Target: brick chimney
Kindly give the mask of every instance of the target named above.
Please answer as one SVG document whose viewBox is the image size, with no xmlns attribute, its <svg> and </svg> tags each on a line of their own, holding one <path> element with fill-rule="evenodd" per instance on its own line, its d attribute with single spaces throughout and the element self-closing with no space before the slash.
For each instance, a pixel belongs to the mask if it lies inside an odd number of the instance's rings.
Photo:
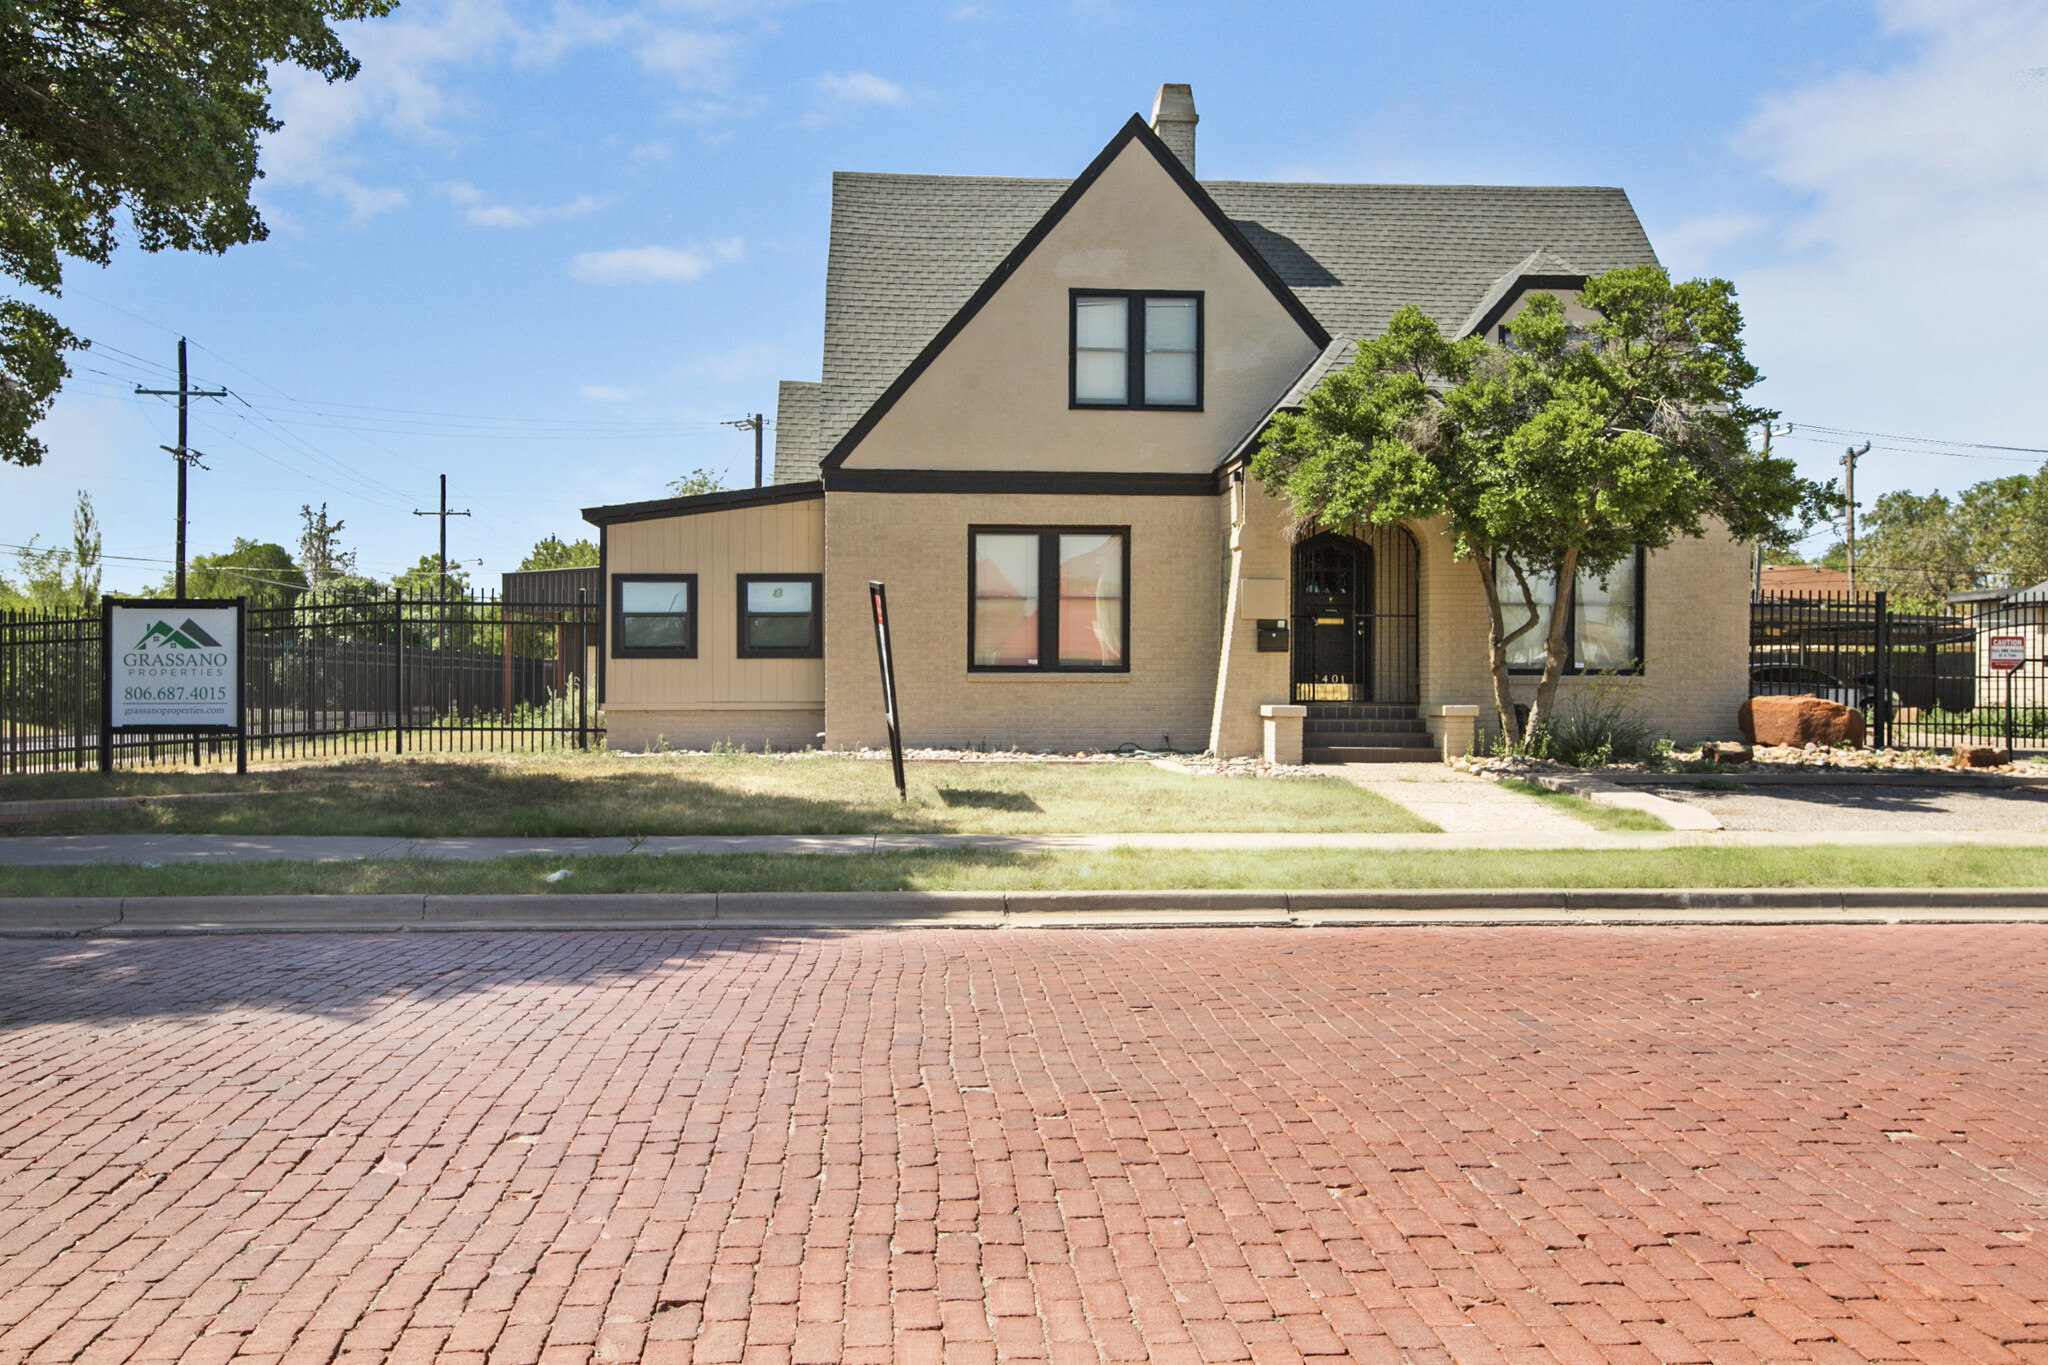
<svg viewBox="0 0 2048 1365">
<path fill-rule="evenodd" d="M 1195 143 L 1197 117 L 1190 84 L 1166 83 L 1159 87 L 1150 121 L 1151 126 L 1165 144 L 1181 161 L 1191 176 L 1196 172 Z"/>
</svg>

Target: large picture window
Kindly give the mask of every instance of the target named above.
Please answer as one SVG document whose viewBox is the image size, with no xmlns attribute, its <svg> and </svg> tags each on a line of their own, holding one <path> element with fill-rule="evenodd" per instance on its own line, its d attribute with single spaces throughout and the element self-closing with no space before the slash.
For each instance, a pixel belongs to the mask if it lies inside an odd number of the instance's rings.
<svg viewBox="0 0 2048 1365">
<path fill-rule="evenodd" d="M 739 575 L 737 579 L 739 658 L 818 657 L 822 655 L 821 607 L 822 583 L 821 575 Z"/>
<path fill-rule="evenodd" d="M 1123 671 L 1128 669 L 1128 529 L 1092 527 L 1056 528 L 1001 527 L 970 530 L 970 578 L 969 667 L 977 671 Z"/>
<path fill-rule="evenodd" d="M 1196 292 L 1072 291 L 1070 406 L 1085 407 L 1197 410 L 1202 406 L 1203 340 L 1202 295 Z"/>
<path fill-rule="evenodd" d="M 616 658 L 652 657 L 691 658 L 696 657 L 697 575 L 616 574 L 612 576 L 612 656 Z"/>
<path fill-rule="evenodd" d="M 1602 576 L 1582 569 L 1577 576 L 1568 631 L 1567 672 L 1641 672 L 1642 660 L 1644 554 L 1640 547 Z M 1537 625 L 1509 644 L 1507 654 L 1511 672 L 1540 674 L 1545 664 L 1545 646 L 1555 609 L 1556 585 L 1553 577 L 1531 578 L 1530 586 L 1537 600 Z M 1511 632 L 1529 617 L 1512 572 L 1498 562 L 1495 570 L 1505 629 Z"/>
</svg>

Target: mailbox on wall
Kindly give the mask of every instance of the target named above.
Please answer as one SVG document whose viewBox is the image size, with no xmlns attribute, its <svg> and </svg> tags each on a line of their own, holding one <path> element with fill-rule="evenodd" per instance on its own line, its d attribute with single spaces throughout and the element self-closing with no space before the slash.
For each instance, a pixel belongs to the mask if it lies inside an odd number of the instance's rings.
<svg viewBox="0 0 2048 1365">
<path fill-rule="evenodd" d="M 1288 632 L 1288 622 L 1283 618 L 1270 619 L 1258 619 L 1257 624 L 1257 652 L 1288 652 L 1289 647 Z"/>
</svg>

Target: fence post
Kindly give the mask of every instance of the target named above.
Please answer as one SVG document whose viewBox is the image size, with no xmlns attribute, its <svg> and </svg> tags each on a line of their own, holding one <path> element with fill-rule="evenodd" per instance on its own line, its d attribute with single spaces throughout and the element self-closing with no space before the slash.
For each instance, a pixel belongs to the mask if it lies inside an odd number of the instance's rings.
<svg viewBox="0 0 2048 1365">
<path fill-rule="evenodd" d="M 405 723 L 405 669 L 403 613 L 403 589 L 393 589 L 394 613 L 394 649 L 393 653 L 395 669 L 394 688 L 394 753 L 402 755 Z"/>
<path fill-rule="evenodd" d="M 578 718 L 577 743 L 579 750 L 587 750 L 588 695 L 586 628 L 587 614 L 586 589 L 577 587 L 577 641 L 576 670 L 578 701 Z"/>
<path fill-rule="evenodd" d="M 1886 590 L 1878 590 L 1875 595 L 1875 657 L 1874 678 L 1875 688 L 1874 709 L 1877 723 L 1874 729 L 1873 748 L 1883 750 L 1891 747 L 1890 628 Z"/>
<path fill-rule="evenodd" d="M 98 668 L 100 683 L 99 772 L 111 773 L 113 769 L 113 752 L 111 718 L 111 697 L 109 657 L 109 642 L 111 638 L 111 600 L 103 595 L 101 603 Z"/>
</svg>

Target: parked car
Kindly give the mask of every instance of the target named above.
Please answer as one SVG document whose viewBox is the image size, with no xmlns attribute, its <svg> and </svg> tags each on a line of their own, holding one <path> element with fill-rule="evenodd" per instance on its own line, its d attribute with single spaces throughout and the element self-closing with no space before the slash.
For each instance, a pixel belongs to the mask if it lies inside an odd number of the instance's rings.
<svg viewBox="0 0 2048 1365">
<path fill-rule="evenodd" d="M 1869 710 L 1879 697 L 1873 674 L 1866 673 L 1853 684 L 1813 667 L 1791 664 L 1761 664 L 1750 667 L 1751 695 L 1812 695 L 1860 710 Z M 1896 709 L 1901 703 L 1895 691 L 1890 694 L 1891 706 Z"/>
</svg>

